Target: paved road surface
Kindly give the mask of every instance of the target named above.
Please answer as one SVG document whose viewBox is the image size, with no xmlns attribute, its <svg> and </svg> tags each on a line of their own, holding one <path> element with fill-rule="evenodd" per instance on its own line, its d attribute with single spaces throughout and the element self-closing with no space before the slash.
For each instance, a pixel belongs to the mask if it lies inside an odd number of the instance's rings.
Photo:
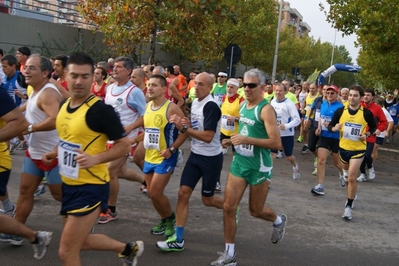
<svg viewBox="0 0 399 266">
<path fill-rule="evenodd" d="M 309 154 L 300 154 L 301 144 L 296 143 L 294 154 L 300 163 L 301 177 L 297 182 L 292 179 L 292 168 L 285 159 L 277 159 L 267 202 L 278 214 L 285 213 L 288 217 L 288 221 L 285 238 L 275 246 L 270 240 L 272 229 L 271 224 L 250 217 L 248 209 L 248 190 L 244 196 L 241 204 L 240 219 L 236 240 L 236 246 L 238 265 L 280 265 L 399 265 L 399 194 L 398 153 L 394 151 L 382 151 L 375 167 L 378 177 L 372 181 L 359 184 L 358 195 L 353 213 L 354 218 L 350 223 L 341 218 L 346 198 L 346 191 L 338 184 L 338 171 L 333 168 L 331 158 L 328 162 L 325 185 L 326 195 L 319 197 L 314 196 L 309 192 L 316 183 L 316 178 L 311 175 L 313 168 L 313 157 Z M 119 219 L 106 225 L 96 225 L 95 230 L 124 241 L 141 240 L 145 242 L 145 251 L 138 265 L 159 266 L 207 265 L 218 257 L 216 252 L 224 250 L 222 211 L 202 206 L 199 186 L 194 192 L 190 202 L 190 211 L 185 233 L 186 246 L 184 251 L 179 253 L 166 253 L 158 250 L 154 243 L 163 237 L 150 235 L 150 228 L 158 223 L 159 219 L 147 196 L 139 192 L 140 184 L 121 180 L 120 192 L 118 202 Z M 58 216 L 59 204 L 52 199 L 48 192 L 36 202 L 27 224 L 35 229 L 54 231 L 53 241 L 45 258 L 40 261 L 34 260 L 30 244 L 25 241 L 22 247 L 17 247 L 7 244 L 0 244 L 0 265 L 16 266 L 23 265 L 61 265 L 57 255 L 58 244 L 62 228 L 62 219 Z M 121 265 L 116 255 L 110 252 L 100 252 L 88 251 L 81 254 L 83 265 Z M 18 151 L 13 155 L 14 167 L 9 186 L 11 198 L 16 202 L 23 155 L 23 151 Z M 180 175 L 183 168 L 177 168 L 166 190 L 174 207 L 176 204 Z M 225 158 L 222 176 L 222 184 L 224 186 L 232 156 L 229 151 Z M 188 158 L 190 141 L 184 144 L 185 158 Z M 384 147 L 391 149 L 398 147 L 398 142 Z M 133 164 L 129 162 L 129 167 L 135 168 Z"/>
</svg>

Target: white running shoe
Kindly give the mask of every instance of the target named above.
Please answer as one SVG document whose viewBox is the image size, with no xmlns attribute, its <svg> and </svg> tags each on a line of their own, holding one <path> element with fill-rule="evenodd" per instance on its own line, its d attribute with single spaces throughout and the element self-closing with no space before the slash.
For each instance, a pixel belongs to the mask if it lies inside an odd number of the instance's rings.
<svg viewBox="0 0 399 266">
<path fill-rule="evenodd" d="M 352 220 L 352 208 L 348 207 L 345 207 L 344 214 L 343 213 L 342 218 L 345 218 L 347 220 Z"/>
<path fill-rule="evenodd" d="M 280 159 L 283 158 L 283 153 L 280 151 L 278 151 L 276 157 L 276 158 Z"/>
<path fill-rule="evenodd" d="M 38 259 L 42 259 L 45 255 L 47 250 L 47 247 L 50 243 L 52 239 L 52 232 L 40 231 L 37 232 L 38 243 L 36 244 L 32 244 L 32 245 L 34 252 L 34 258 L 40 260 Z"/>
<path fill-rule="evenodd" d="M 365 174 L 361 173 L 359 177 L 357 178 L 357 182 L 366 182 L 367 180 L 367 176 Z"/>
<path fill-rule="evenodd" d="M 299 166 L 297 163 L 295 168 L 294 166 L 293 169 L 293 178 L 294 180 L 298 180 L 300 177 Z"/>
<path fill-rule="evenodd" d="M 368 168 L 368 179 L 370 180 L 375 179 L 375 170 L 373 165 L 369 170 Z"/>
</svg>

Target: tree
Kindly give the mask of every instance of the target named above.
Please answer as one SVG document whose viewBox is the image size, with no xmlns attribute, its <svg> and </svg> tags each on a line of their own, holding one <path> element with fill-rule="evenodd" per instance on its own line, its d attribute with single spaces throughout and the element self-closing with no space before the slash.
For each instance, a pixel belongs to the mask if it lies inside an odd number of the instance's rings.
<svg viewBox="0 0 399 266">
<path fill-rule="evenodd" d="M 368 0 L 354 0 L 350 1 L 334 0 L 326 0 L 330 5 L 330 10 L 326 13 L 328 16 L 328 20 L 335 27 L 347 35 L 354 33 L 358 35 L 358 43 L 362 48 L 359 55 L 358 62 L 362 66 L 362 70 L 359 74 L 359 80 L 366 82 L 362 85 L 373 87 L 375 83 L 382 82 L 390 91 L 397 87 L 396 83 L 399 78 L 399 46 L 397 45 L 399 41 L 399 12 L 397 0 L 386 0 L 382 1 Z"/>
<path fill-rule="evenodd" d="M 80 0 L 78 2 L 83 16 L 90 22 L 96 25 L 96 29 L 102 31 L 108 38 L 108 44 L 117 49 L 117 53 L 133 53 L 140 52 L 140 45 L 147 42 L 151 43 L 150 51 L 151 56 L 150 63 L 154 63 L 155 45 L 156 39 L 163 43 L 162 49 L 174 51 L 192 61 L 203 60 L 209 62 L 222 59 L 224 48 L 231 43 L 238 43 L 243 49 L 243 61 L 250 64 L 264 65 L 266 56 L 270 53 L 268 47 L 258 40 L 266 40 L 273 39 L 274 24 L 277 24 L 277 3 L 273 0 L 264 1 L 260 0 L 237 1 L 233 0 L 194 0 L 190 1 L 182 0 L 118 0 L 114 1 L 96 0 L 92 1 Z"/>
</svg>

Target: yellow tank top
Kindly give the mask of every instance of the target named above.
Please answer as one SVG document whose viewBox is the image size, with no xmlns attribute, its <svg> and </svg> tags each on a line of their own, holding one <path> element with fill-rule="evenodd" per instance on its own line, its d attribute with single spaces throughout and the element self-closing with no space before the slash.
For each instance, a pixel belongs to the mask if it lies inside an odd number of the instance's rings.
<svg viewBox="0 0 399 266">
<path fill-rule="evenodd" d="M 99 164 L 87 169 L 80 169 L 75 159 L 78 154 L 74 149 L 80 149 L 91 155 L 98 154 L 105 151 L 108 138 L 106 134 L 93 131 L 88 126 L 86 122 L 86 114 L 89 108 L 100 99 L 92 95 L 76 110 L 72 113 L 67 112 L 67 107 L 70 101 L 70 98 L 62 105 L 56 119 L 56 127 L 60 141 L 58 151 L 58 156 L 60 171 L 63 183 L 70 185 L 97 184 L 106 184 L 110 179 L 106 163 Z"/>
<path fill-rule="evenodd" d="M 306 107 L 305 105 L 306 111 L 306 116 L 309 117 L 309 114 L 311 110 L 311 107 L 314 101 L 318 96 L 318 92 L 315 96 L 312 97 L 309 92 L 305 100 Z M 309 118 L 314 118 L 314 114 L 311 114 L 313 115 Z"/>
<path fill-rule="evenodd" d="M 225 99 L 221 106 L 222 117 L 221 122 L 221 133 L 222 133 L 227 136 L 231 136 L 234 134 L 238 133 L 238 124 L 237 122 L 233 122 L 227 121 L 227 117 L 230 116 L 234 116 L 238 118 L 240 117 L 239 111 L 240 107 L 240 101 L 242 97 L 238 96 L 231 104 L 228 100 L 227 94 L 225 98 Z"/>
<path fill-rule="evenodd" d="M 366 150 L 366 145 L 367 145 L 366 141 L 359 141 L 359 135 L 366 132 L 367 123 L 364 118 L 364 110 L 362 106 L 361 106 L 355 115 L 351 115 L 348 110 L 348 107 L 344 107 L 344 109 L 339 122 L 342 126 L 340 133 L 340 142 L 339 144 L 342 149 L 350 151 L 359 151 Z"/>
<path fill-rule="evenodd" d="M 143 117 L 144 123 L 145 133 L 143 142 L 145 150 L 145 161 L 152 164 L 159 164 L 163 162 L 164 158 L 158 153 L 161 151 L 169 148 L 173 143 L 176 139 L 178 135 L 178 131 L 174 124 L 169 123 L 167 116 L 168 108 L 172 101 L 166 100 L 160 107 L 156 109 L 152 109 L 153 102 L 151 100 L 148 104 Z"/>
<path fill-rule="evenodd" d="M 12 159 L 9 153 L 9 150 L 6 142 L 0 142 L 0 172 L 3 172 L 11 170 L 12 166 Z M 5 126 L 6 122 L 4 120 L 0 119 L 0 129 Z"/>
</svg>

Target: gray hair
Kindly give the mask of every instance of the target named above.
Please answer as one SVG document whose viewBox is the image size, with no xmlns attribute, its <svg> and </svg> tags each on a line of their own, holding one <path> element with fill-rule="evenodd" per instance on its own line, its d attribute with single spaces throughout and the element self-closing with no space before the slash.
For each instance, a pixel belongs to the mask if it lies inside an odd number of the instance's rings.
<svg viewBox="0 0 399 266">
<path fill-rule="evenodd" d="M 160 73 L 159 74 L 163 75 L 165 73 L 165 69 L 161 66 L 155 66 L 153 70 L 153 71 L 158 70 L 156 71 Z"/>
<path fill-rule="evenodd" d="M 117 57 L 115 60 L 115 62 L 123 62 L 123 65 L 125 69 L 129 70 L 133 70 L 134 68 L 134 63 L 132 59 L 128 57 Z"/>
<path fill-rule="evenodd" d="M 349 92 L 349 89 L 347 88 L 342 88 L 341 91 L 342 93 L 344 91 Z"/>
<path fill-rule="evenodd" d="M 264 72 L 256 68 L 257 69 L 252 69 L 244 73 L 244 78 L 247 77 L 257 77 L 259 81 L 259 84 L 262 85 L 266 84 L 266 76 Z"/>
</svg>

